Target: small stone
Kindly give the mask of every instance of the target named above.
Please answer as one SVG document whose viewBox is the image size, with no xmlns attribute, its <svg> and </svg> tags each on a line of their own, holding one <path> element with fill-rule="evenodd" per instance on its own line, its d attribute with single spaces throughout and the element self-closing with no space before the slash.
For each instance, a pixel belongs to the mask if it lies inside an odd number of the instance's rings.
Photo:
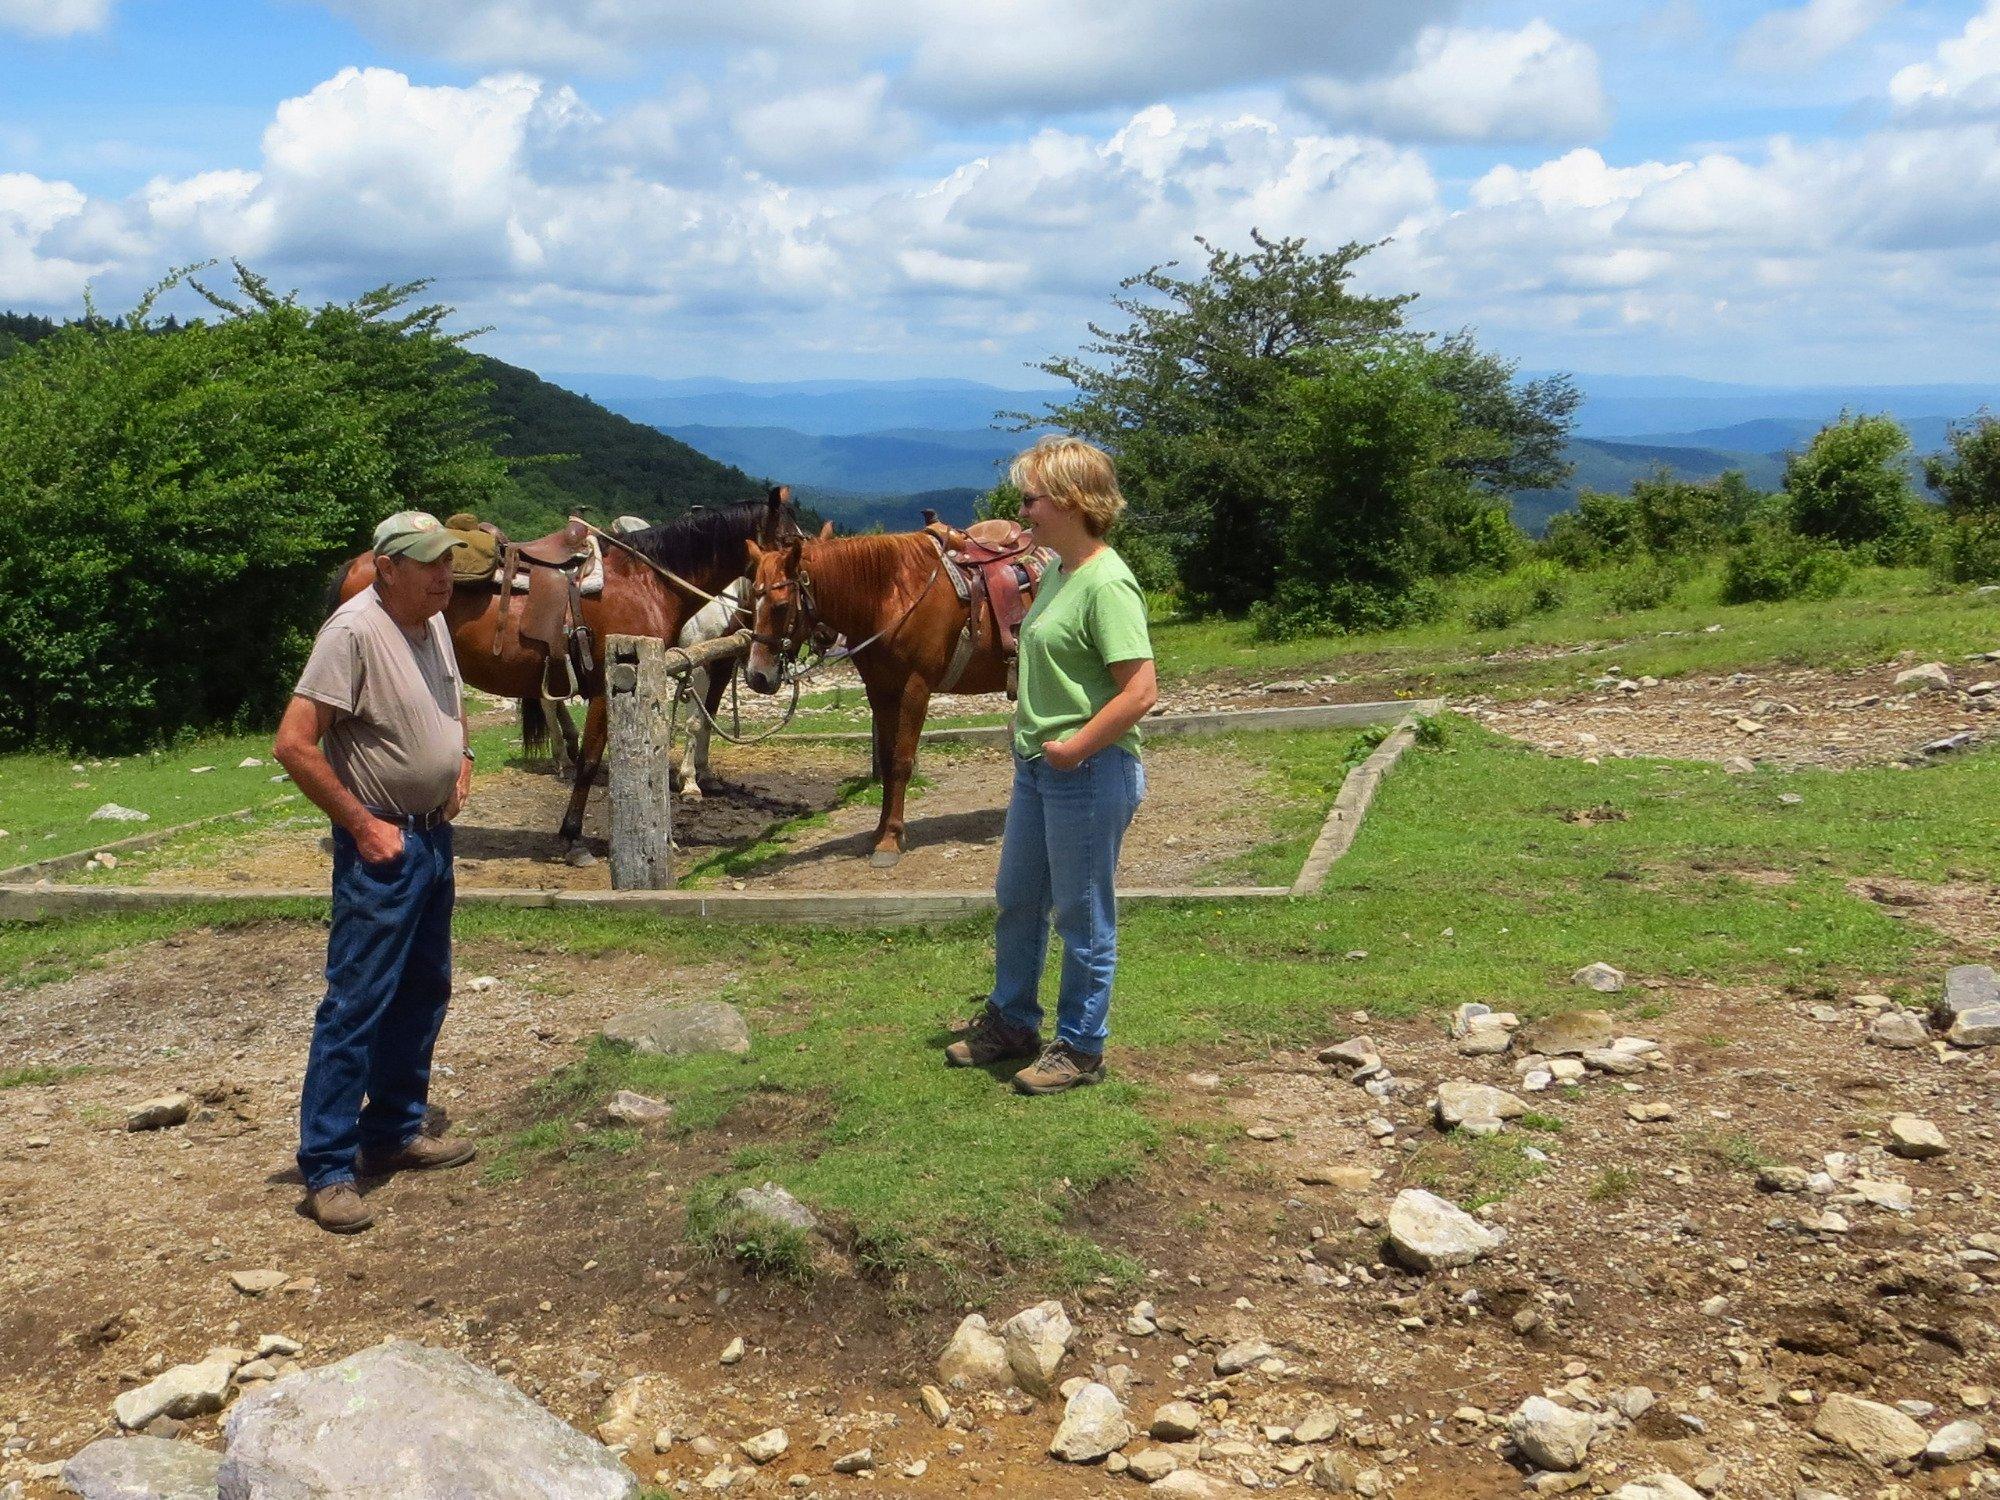
<svg viewBox="0 0 2000 1500">
<path fill-rule="evenodd" d="M 290 1276 L 286 1272 L 268 1269 L 249 1269 L 231 1272 L 228 1278 L 236 1290 L 248 1296 L 259 1297 L 284 1285 Z"/>
<path fill-rule="evenodd" d="M 936 1386 L 927 1384 L 921 1387 L 919 1395 L 921 1404 L 926 1414 L 935 1426 L 944 1427 L 951 1417 L 951 1408 L 943 1394 Z"/>
<path fill-rule="evenodd" d="M 1147 1493 L 1165 1500 L 1235 1500 L 1240 1491 L 1215 1478 L 1190 1468 L 1180 1468 L 1149 1486 Z"/>
<path fill-rule="evenodd" d="M 255 1349 L 258 1357 L 282 1356 L 289 1357 L 296 1356 L 303 1352 L 304 1345 L 300 1341 L 281 1334 L 266 1334 L 259 1339 Z"/>
<path fill-rule="evenodd" d="M 1928 1439 L 1921 1426 L 1894 1407 L 1841 1392 L 1827 1397 L 1812 1425 L 1812 1432 L 1868 1463 L 1886 1467 L 1916 1458 L 1925 1451 Z"/>
<path fill-rule="evenodd" d="M 117 1423 L 129 1430 L 141 1429 L 161 1415 L 181 1419 L 219 1411 L 230 1392 L 234 1366 L 229 1358 L 211 1357 L 201 1361 L 172 1367 L 144 1386 L 122 1392 L 112 1404 Z"/>
<path fill-rule="evenodd" d="M 1725 774 L 1734 775 L 1753 775 L 1757 767 L 1750 759 L 1740 756 L 1732 756 L 1725 759 L 1720 765 Z"/>
<path fill-rule="evenodd" d="M 150 821 L 150 814 L 107 801 L 88 815 L 86 821 L 106 821 L 127 822 Z"/>
<path fill-rule="evenodd" d="M 1530 1396 L 1508 1420 L 1508 1433 L 1525 1458 L 1537 1468 L 1571 1473 L 1581 1467 L 1597 1426 L 1591 1413 L 1573 1410 L 1540 1396 Z"/>
<path fill-rule="evenodd" d="M 1489 1085 L 1463 1081 L 1449 1081 L 1438 1085 L 1436 1115 L 1441 1128 L 1452 1129 L 1476 1120 L 1503 1120 L 1517 1118 L 1526 1112 L 1527 1105 L 1515 1095 Z"/>
<path fill-rule="evenodd" d="M 985 1317 L 974 1312 L 963 1319 L 936 1363 L 939 1382 L 948 1389 L 1004 1389 L 1011 1382 L 1011 1370 L 1004 1341 L 989 1331 Z"/>
<path fill-rule="evenodd" d="M 574 868 L 590 868 L 596 865 L 597 859 L 593 852 L 580 842 L 572 846 L 564 856 L 565 863 Z M 720 1473 L 727 1473 L 727 1470 L 719 1470 Z M 715 1474 L 708 1477 L 713 1479 Z"/>
<path fill-rule="evenodd" d="M 1611 1494 L 1608 1500 L 1703 1500 L 1702 1492 L 1670 1474 L 1656 1473 L 1629 1481 Z"/>
<path fill-rule="evenodd" d="M 1076 1331 L 1059 1301 L 1050 1300 L 1023 1310 L 1002 1324 L 1001 1333 L 1010 1366 L 1017 1384 L 1029 1394 L 1046 1398 L 1054 1391 L 1054 1375 Z"/>
<path fill-rule="evenodd" d="M 68 1490 L 88 1500 L 215 1500 L 222 1455 L 191 1442 L 171 1441 L 149 1436 L 101 1439 L 86 1446 L 61 1466 L 61 1481 Z"/>
<path fill-rule="evenodd" d="M 599 1114 L 605 1122 L 645 1128 L 672 1119 L 672 1106 L 661 1100 L 629 1090 L 619 1090 L 606 1103 Z"/>
<path fill-rule="evenodd" d="M 1136 1479 L 1144 1483 L 1151 1484 L 1174 1472 L 1179 1466 L 1179 1461 L 1172 1453 L 1160 1448 L 1148 1448 L 1131 1455 L 1127 1465 L 1128 1472 Z"/>
<path fill-rule="evenodd" d="M 1592 963 L 1577 971 L 1571 977 L 1572 984 L 1600 993 L 1615 993 L 1623 989 L 1626 975 L 1611 965 L 1600 961 Z"/>
<path fill-rule="evenodd" d="M 1986 1449 L 1987 1441 L 1983 1428 L 1977 1422 L 1961 1419 L 1947 1424 L 1931 1437 L 1924 1450 L 1924 1457 L 1929 1462 L 1937 1464 L 1968 1462 L 1980 1458 Z"/>
<path fill-rule="evenodd" d="M 1589 1050 L 1607 1047 L 1616 1034 L 1612 1017 L 1604 1011 L 1573 1011 L 1551 1015 L 1535 1022 L 1527 1029 L 1527 1042 L 1538 1053 L 1553 1060 L 1577 1056 Z"/>
<path fill-rule="evenodd" d="M 729 1214 L 739 1221 L 774 1231 L 811 1233 L 819 1228 L 818 1220 L 811 1211 L 782 1186 L 768 1181 L 758 1186 L 739 1188 L 726 1199 Z"/>
<path fill-rule="evenodd" d="M 1273 1357 L 1274 1351 L 1270 1345 L 1261 1339 L 1253 1338 L 1232 1343 L 1215 1356 L 1216 1375 L 1226 1377 L 1256 1366 Z"/>
<path fill-rule="evenodd" d="M 872 1449 L 865 1447 L 836 1458 L 832 1465 L 834 1472 L 842 1474 L 856 1474 L 873 1468 L 874 1464 Z"/>
<path fill-rule="evenodd" d="M 1671 1121 L 1677 1117 L 1676 1107 L 1663 1101 L 1634 1102 L 1627 1106 L 1626 1113 L 1629 1119 L 1641 1124 Z"/>
<path fill-rule="evenodd" d="M 1202 1416 L 1200 1409 L 1189 1401 L 1175 1401 L 1161 1405 L 1153 1414 L 1148 1430 L 1151 1437 L 1163 1442 L 1178 1442 L 1194 1440 L 1200 1436 Z"/>
<path fill-rule="evenodd" d="M 185 1123 L 191 1116 L 195 1102 L 193 1096 L 185 1092 L 175 1092 L 142 1101 L 128 1108 L 124 1127 L 129 1131 L 144 1131 L 178 1126 Z"/>
<path fill-rule="evenodd" d="M 1899 1213 L 1910 1212 L 1914 1205 L 1913 1191 L 1907 1184 L 1876 1181 L 1871 1179 L 1857 1178 L 1849 1185 L 1853 1191 L 1875 1206 Z"/>
<path fill-rule="evenodd" d="M 747 1352 L 744 1340 L 740 1336 L 732 1338 L 719 1357 L 719 1363 L 725 1366 L 732 1366 L 741 1362 Z"/>
<path fill-rule="evenodd" d="M 1332 1408 L 1317 1408 L 1309 1413 L 1292 1428 L 1291 1441 L 1298 1444 L 1313 1444 L 1327 1441 L 1338 1435 L 1342 1426 L 1342 1415 Z"/>
<path fill-rule="evenodd" d="M 784 1429 L 775 1427 L 740 1442 L 738 1446 L 744 1454 L 760 1465 L 768 1463 L 786 1452 L 789 1447 L 789 1437 Z"/>
<path fill-rule="evenodd" d="M 1981 1048 L 2000 1045 L 2000 1003 L 1966 1010 L 1955 1017 L 1945 1039 L 1955 1046 L 1966 1048 Z"/>
<path fill-rule="evenodd" d="M 1405 1189 L 1393 1200 L 1388 1217 L 1388 1245 L 1400 1261 L 1416 1270 L 1440 1270 L 1468 1265 L 1501 1245 L 1504 1236 L 1480 1223 L 1453 1204 L 1423 1189 Z"/>
<path fill-rule="evenodd" d="M 1272 1142 L 1282 1139 L 1282 1132 L 1276 1128 L 1268 1125 L 1258 1125 L 1247 1128 L 1244 1133 L 1249 1139 L 1261 1142 Z"/>
<path fill-rule="evenodd" d="M 1921 1020 L 1907 1009 L 1895 1008 L 1878 1013 L 1871 1021 L 1868 1028 L 1868 1038 L 1876 1045 L 1898 1050 L 1907 1050 L 1927 1046 L 1929 1038 Z"/>
<path fill-rule="evenodd" d="M 1892 1117 L 1889 1123 L 1889 1130 L 1892 1138 L 1888 1148 L 1893 1154 L 1910 1159 L 1925 1159 L 1945 1154 L 1950 1149 L 1938 1127 L 1928 1120 L 1914 1115 L 1900 1114 Z"/>
<path fill-rule="evenodd" d="M 1952 685 L 1949 670 L 1943 663 L 1934 661 L 1898 672 L 1893 680 L 1893 687 L 1900 692 L 1917 692 L 1948 691 Z"/>
<path fill-rule="evenodd" d="M 1049 1446 L 1050 1454 L 1066 1462 L 1087 1463 L 1103 1457 L 1128 1443 L 1134 1434 L 1117 1397 L 1106 1385 L 1088 1381 L 1068 1399 L 1062 1420 Z"/>
<path fill-rule="evenodd" d="M 1321 1049 L 1317 1055 L 1318 1061 L 1351 1071 L 1372 1069 L 1381 1066 L 1379 1052 L 1373 1040 L 1365 1036 L 1357 1036 Z"/>
</svg>

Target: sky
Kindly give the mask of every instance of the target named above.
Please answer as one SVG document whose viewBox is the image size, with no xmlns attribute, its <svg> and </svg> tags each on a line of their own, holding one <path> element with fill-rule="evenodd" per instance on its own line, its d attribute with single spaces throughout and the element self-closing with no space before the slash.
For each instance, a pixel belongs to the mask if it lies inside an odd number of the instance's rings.
<svg viewBox="0 0 2000 1500">
<path fill-rule="evenodd" d="M 1034 361 L 1078 348 L 1124 278 L 1162 261 L 1199 264 L 1197 239 L 1247 249 L 1252 228 L 1325 248 L 1376 241 L 1355 278 L 1363 291 L 1418 293 L 1410 321 L 1432 331 L 1465 329 L 1526 368 L 1774 383 L 1988 381 L 2000 367 L 2000 5 L 1898 0 L 1486 3 L 1470 0 L 224 0 L 0 0 L 0 307 L 62 315 L 127 309 L 172 267 L 231 256 L 315 302 L 426 276 L 484 351 L 537 369 L 774 380 L 953 376 L 1031 386 Z"/>
</svg>

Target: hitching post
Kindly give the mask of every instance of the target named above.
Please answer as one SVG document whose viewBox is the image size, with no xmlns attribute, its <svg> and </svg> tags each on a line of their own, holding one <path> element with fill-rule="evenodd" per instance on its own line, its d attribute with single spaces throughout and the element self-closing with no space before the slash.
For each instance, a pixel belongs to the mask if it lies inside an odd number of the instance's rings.
<svg viewBox="0 0 2000 1500">
<path fill-rule="evenodd" d="M 697 668 L 732 659 L 749 649 L 750 633 L 743 631 L 690 648 L 668 648 L 657 638 L 613 634 L 607 642 L 609 796 L 611 801 L 611 869 L 614 889 L 669 889 L 674 886 L 672 820 L 674 796 L 670 739 L 673 706 L 680 679 Z"/>
</svg>

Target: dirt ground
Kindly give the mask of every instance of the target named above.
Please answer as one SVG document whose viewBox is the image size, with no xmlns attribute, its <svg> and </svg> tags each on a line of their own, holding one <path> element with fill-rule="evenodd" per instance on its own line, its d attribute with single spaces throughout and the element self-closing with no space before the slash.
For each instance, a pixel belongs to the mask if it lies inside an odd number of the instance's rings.
<svg viewBox="0 0 2000 1500">
<path fill-rule="evenodd" d="M 680 875 L 721 851 L 747 846 L 780 822 L 820 812 L 826 821 L 798 832 L 781 853 L 743 876 L 758 889 L 962 890 L 992 887 L 1012 772 L 1002 748 L 956 748 L 919 757 L 920 785 L 906 799 L 906 857 L 889 870 L 868 865 L 880 803 L 839 804 L 843 785 L 869 769 L 864 744 L 719 746 L 711 763 L 720 780 L 701 800 L 677 802 L 673 817 Z M 1148 795 L 1127 836 L 1120 878 L 1131 887 L 1203 884 L 1210 870 L 1273 836 L 1255 765 L 1212 739 L 1159 740 L 1146 749 Z M 577 868 L 556 833 L 571 788 L 551 773 L 504 766 L 482 773 L 456 831 L 457 877 L 462 888 L 610 890 L 608 793 L 602 783 L 592 789 L 583 842 L 592 862 Z M 323 888 L 331 870 L 323 820 L 302 814 L 276 830 L 230 839 L 221 858 L 208 841 L 178 855 L 172 846 L 126 853 L 115 872 L 118 883 L 220 888 Z"/>
<path fill-rule="evenodd" d="M 1284 1465 L 1323 1452 L 1406 1500 L 1520 1495 L 1523 1475 L 1498 1453 L 1496 1418 L 1545 1388 L 1588 1402 L 1643 1383 L 1659 1402 L 1592 1450 L 1602 1488 L 1639 1473 L 1719 1471 L 1724 1499 L 1785 1496 L 1806 1479 L 1842 1497 L 1964 1495 L 1970 1465 L 1888 1481 L 1807 1435 L 1817 1400 L 1836 1390 L 1934 1405 L 1924 1427 L 1987 1412 L 1999 1359 L 1991 1316 L 1996 1264 L 1970 1241 L 2000 1231 L 1995 1057 L 1869 1047 L 1850 997 L 1791 997 L 1637 982 L 1645 1020 L 1628 1013 L 1619 1028 L 1660 1042 L 1661 1065 L 1627 1080 L 1593 1075 L 1575 1096 L 1528 1095 L 1564 1129 L 1509 1133 L 1551 1159 L 1490 1212 L 1509 1237 L 1501 1254 L 1468 1270 L 1420 1277 L 1384 1263 L 1379 1225 L 1391 1194 L 1418 1183 L 1468 1197 L 1483 1181 L 1475 1153 L 1429 1126 L 1427 1096 L 1445 1078 L 1516 1085 L 1509 1058 L 1462 1058 L 1436 1022 L 1353 1018 L 1324 1039 L 1366 1031 L 1407 1090 L 1378 1100 L 1306 1054 L 1156 1057 L 1140 1065 L 1173 1111 L 1247 1130 L 1220 1174 L 1170 1151 L 1147 1176 L 1081 1206 L 1088 1231 L 1146 1264 L 1162 1331 L 1136 1338 L 1123 1329 L 1130 1299 L 1096 1286 L 1068 1304 L 1082 1331 L 1062 1371 L 1126 1382 L 1135 1419 L 1180 1396 L 1207 1402 L 1206 1469 L 1295 1484 Z M 379 1227 L 352 1240 L 323 1235 L 296 1214 L 293 1110 L 322 961 L 321 931 L 304 923 L 181 935 L 64 982 L 0 997 L 0 1053 L 11 1065 L 89 1069 L 54 1083 L 0 1090 L 0 1414 L 9 1437 L 0 1483 L 66 1456 L 106 1428 L 112 1398 L 156 1368 L 281 1332 L 319 1364 L 395 1333 L 462 1350 L 588 1429 L 609 1390 L 641 1372 L 661 1375 L 646 1421 L 680 1434 L 663 1456 L 643 1442 L 627 1459 L 643 1477 L 698 1483 L 748 1434 L 785 1425 L 793 1451 L 732 1485 L 732 1493 L 841 1495 L 1107 1495 L 1136 1485 L 1044 1457 L 1057 1409 L 1018 1397 L 959 1397 L 944 1429 L 923 1418 L 916 1394 L 961 1312 L 863 1278 L 803 1290 L 753 1280 L 683 1244 L 678 1208 L 686 1187 L 786 1121 L 748 1106 L 711 1133 L 649 1143 L 608 1177 L 539 1167 L 517 1182 L 484 1184 L 475 1170 L 371 1185 Z M 521 1122 L 533 1084 L 561 1065 L 610 1013 L 644 996 L 710 994 L 723 976 L 605 956 L 578 985 L 548 957 L 489 942 L 460 945 L 460 992 L 438 1053 L 437 1103 L 474 1139 Z M 1831 1152 L 1915 1190 L 1913 1212 L 1843 1205 L 1850 1229 L 1807 1228 L 1826 1201 L 1758 1190 L 1751 1158 L 1814 1170 Z M 1990 949 L 2000 936 L 1990 887 L 1877 891 L 1904 915 Z M 1936 1121 L 1952 1150 L 1921 1163 L 1882 1155 L 1883 1122 L 1904 1109 Z M 127 1104 L 178 1087 L 206 1101 L 185 1127 L 133 1134 L 121 1128 Z M 1271 1343 L 1282 1367 L 1213 1379 L 1216 1350 L 1251 1334 Z M 1324 1405 L 1343 1412 L 1342 1436 L 1305 1451 L 1270 1435 Z M 227 1275 L 273 1267 L 291 1279 L 260 1299 L 238 1294 Z M 834 1457 L 872 1444 L 879 1478 L 834 1475 Z M 1674 1120 L 1637 1126 L 1624 1113 L 1634 1099 L 1672 1104 Z M 994 1286 L 995 1322 L 1044 1290 Z M 1381 1173 L 1367 1184 L 1324 1185 L 1328 1167 Z M 752 1352 L 732 1369 L 717 1357 L 739 1335 Z M 186 1436 L 214 1441 L 215 1416 L 191 1421 Z M 1379 1115 L 1395 1128 L 1378 1144 L 1365 1123 Z"/>
<path fill-rule="evenodd" d="M 1453 704 L 1492 727 L 1555 754 L 1599 757 L 1637 755 L 1721 761 L 1736 757 L 1781 767 L 1834 767 L 1922 760 L 1927 745 L 1964 733 L 1976 742 L 1996 732 L 1989 712 L 2000 706 L 1994 680 L 2000 678 L 2000 662 L 1948 663 L 1953 687 L 1944 691 L 1908 691 L 1895 688 L 1894 677 L 1915 663 L 1901 661 L 1843 672 L 1786 669 L 1651 681 L 1625 678 L 1614 670 L 1593 690 L 1555 700 L 1500 703 L 1476 697 Z"/>
</svg>

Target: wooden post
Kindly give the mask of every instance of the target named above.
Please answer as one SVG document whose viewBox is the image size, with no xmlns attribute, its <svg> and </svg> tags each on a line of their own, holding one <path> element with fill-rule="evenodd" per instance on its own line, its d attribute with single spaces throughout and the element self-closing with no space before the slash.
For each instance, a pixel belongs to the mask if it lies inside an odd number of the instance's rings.
<svg viewBox="0 0 2000 1500">
<path fill-rule="evenodd" d="M 672 827 L 673 794 L 669 739 L 675 685 L 664 664 L 666 648 L 658 638 L 612 635 L 607 639 L 608 739 L 608 778 L 611 809 L 611 873 L 615 890 L 668 889 L 674 886 Z"/>
</svg>

